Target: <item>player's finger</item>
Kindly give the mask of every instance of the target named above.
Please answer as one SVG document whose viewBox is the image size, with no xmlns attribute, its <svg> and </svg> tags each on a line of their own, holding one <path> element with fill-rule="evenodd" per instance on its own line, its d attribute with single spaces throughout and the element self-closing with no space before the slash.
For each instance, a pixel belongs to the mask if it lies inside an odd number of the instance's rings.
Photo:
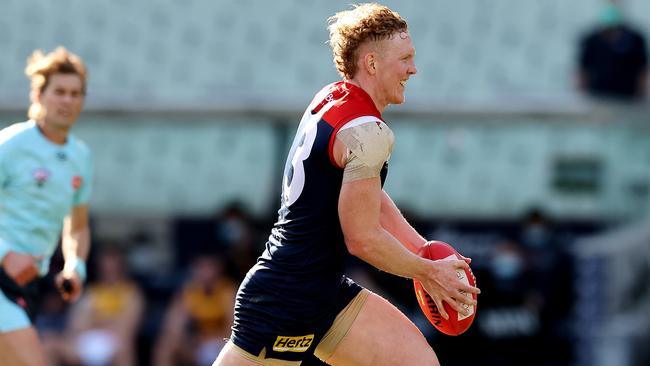
<svg viewBox="0 0 650 366">
<path fill-rule="evenodd" d="M 63 280 L 61 284 L 61 287 L 63 291 L 69 294 L 72 293 L 72 292 L 74 288 L 73 286 L 74 286 L 71 280 L 66 278 L 66 279 Z"/>
<path fill-rule="evenodd" d="M 61 287 L 58 287 L 58 290 L 60 294 L 62 299 L 67 302 L 69 301 L 70 295 L 70 294 Z"/>
<path fill-rule="evenodd" d="M 468 265 L 471 264 L 472 260 L 471 258 L 463 256 L 464 255 L 460 255 L 461 259 L 461 260 L 465 261 Z"/>
<path fill-rule="evenodd" d="M 451 297 L 449 297 L 446 301 L 453 309 L 462 314 L 468 314 L 468 310 L 466 306 L 463 306 L 465 300 L 455 299 Z"/>
<path fill-rule="evenodd" d="M 63 286 L 59 288 L 59 291 L 64 301 L 69 303 L 74 301 L 76 291 L 73 284 L 72 287 L 70 290 L 63 288 Z"/>
<path fill-rule="evenodd" d="M 477 295 L 481 293 L 481 290 L 477 287 L 473 287 L 468 285 L 464 285 L 459 288 L 459 291 L 463 292 L 467 292 L 472 294 L 476 294 Z"/>
<path fill-rule="evenodd" d="M 469 269 L 469 264 L 464 260 L 455 260 L 454 263 L 454 267 L 456 268 Z"/>
<path fill-rule="evenodd" d="M 442 302 L 439 298 L 435 297 L 432 297 L 441 316 L 445 319 L 449 319 L 449 316 L 445 310 Z"/>
<path fill-rule="evenodd" d="M 460 301 L 466 303 L 464 304 L 473 305 L 477 305 L 477 300 L 474 299 L 468 292 L 461 290 L 459 290 L 460 296 L 456 298 L 460 300 Z"/>
</svg>

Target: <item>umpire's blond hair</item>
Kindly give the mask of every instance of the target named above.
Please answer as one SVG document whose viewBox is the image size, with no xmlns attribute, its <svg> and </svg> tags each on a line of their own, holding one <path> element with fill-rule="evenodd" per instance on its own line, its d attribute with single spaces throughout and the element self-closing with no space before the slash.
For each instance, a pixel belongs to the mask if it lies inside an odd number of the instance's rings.
<svg viewBox="0 0 650 366">
<path fill-rule="evenodd" d="M 82 82 L 82 91 L 85 96 L 86 89 L 87 70 L 81 58 L 70 52 L 64 47 L 59 47 L 46 55 L 40 50 L 36 50 L 27 60 L 27 65 L 25 69 L 25 74 L 31 79 L 31 91 L 32 95 L 40 95 L 47 87 L 51 76 L 55 74 L 75 74 L 79 76 Z M 28 114 L 29 118 L 37 119 L 41 112 L 41 105 L 33 102 L 34 98 L 32 96 L 32 102 Z"/>
</svg>

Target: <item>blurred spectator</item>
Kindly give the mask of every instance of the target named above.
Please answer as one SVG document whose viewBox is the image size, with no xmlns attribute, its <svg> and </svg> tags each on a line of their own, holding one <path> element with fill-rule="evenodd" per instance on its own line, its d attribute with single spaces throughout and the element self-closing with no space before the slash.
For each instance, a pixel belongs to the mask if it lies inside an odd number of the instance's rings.
<svg viewBox="0 0 650 366">
<path fill-rule="evenodd" d="M 477 328 L 483 338 L 481 352 L 484 356 L 481 362 L 486 365 L 567 365 L 571 363 L 572 348 L 569 318 L 572 302 L 572 284 L 573 280 L 572 267 L 567 248 L 563 248 L 563 243 L 559 241 L 553 222 L 539 209 L 533 208 L 524 216 L 519 229 L 518 240 L 512 239 L 499 242 L 493 248 L 488 267 L 484 272 L 479 271 L 475 272 L 483 291 L 479 298 L 479 314 Z M 555 352 L 547 352 L 551 348 Z"/>
<path fill-rule="evenodd" d="M 493 249 L 489 270 L 485 273 L 477 274 L 483 291 L 479 298 L 479 316 L 477 317 L 478 327 L 485 340 L 482 344 L 485 357 L 482 364 L 503 366 L 512 365 L 538 365 L 540 355 L 544 348 L 537 340 L 541 328 L 540 309 L 540 294 L 534 287 L 530 286 L 529 277 L 524 251 L 521 245 L 514 241 L 505 241 L 496 245 Z"/>
<path fill-rule="evenodd" d="M 54 365 L 56 359 L 67 365 L 78 365 L 99 366 L 108 365 L 125 366 L 136 365 L 135 343 L 144 308 L 144 298 L 137 284 L 128 278 L 123 251 L 115 247 L 107 247 L 102 249 L 97 258 L 97 279 L 91 283 L 79 303 L 70 309 L 68 333 L 65 339 L 51 339 L 44 342 L 49 353 L 48 357 Z"/>
<path fill-rule="evenodd" d="M 562 329 L 571 310 L 573 289 L 572 285 L 573 271 L 571 256 L 568 246 L 561 240 L 553 223 L 540 209 L 532 208 L 525 217 L 519 239 L 522 244 L 526 267 L 529 272 L 529 285 L 537 290 L 540 294 L 539 300 L 543 324 L 543 332 L 550 338 L 558 339 L 561 334 L 567 335 L 566 329 Z"/>
<path fill-rule="evenodd" d="M 199 254 L 191 261 L 190 277 L 174 297 L 167 311 L 159 339 L 155 347 L 154 362 L 155 366 L 180 365 L 211 365 L 225 343 L 225 338 L 230 335 L 230 327 L 232 323 L 234 299 L 236 288 L 232 281 L 224 273 L 223 262 L 219 256 L 211 254 Z"/>
<path fill-rule="evenodd" d="M 648 65 L 647 58 L 646 41 L 641 33 L 625 22 L 619 5 L 612 0 L 606 4 L 601 13 L 599 26 L 587 34 L 581 41 L 579 52 L 579 60 L 578 87 L 590 95 L 597 97 L 615 98 L 621 100 L 637 100 L 645 97 Z"/>
<path fill-rule="evenodd" d="M 262 248 L 257 248 L 254 244 L 254 233 L 252 220 L 240 202 L 232 202 L 224 208 L 225 209 L 215 216 L 215 238 L 218 246 L 222 249 L 225 254 L 228 266 L 227 271 L 233 278 L 239 281 L 244 277 L 247 272 L 255 263 L 257 257 L 261 252 Z"/>
</svg>

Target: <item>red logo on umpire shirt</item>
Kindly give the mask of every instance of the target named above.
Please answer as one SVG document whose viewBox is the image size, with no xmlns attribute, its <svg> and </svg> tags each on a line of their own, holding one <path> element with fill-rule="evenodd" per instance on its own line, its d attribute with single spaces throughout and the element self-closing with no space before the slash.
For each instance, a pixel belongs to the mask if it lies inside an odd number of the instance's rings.
<svg viewBox="0 0 650 366">
<path fill-rule="evenodd" d="M 48 180 L 51 174 L 47 169 L 43 168 L 38 168 L 32 171 L 32 176 L 38 187 L 42 187 Z"/>
<path fill-rule="evenodd" d="M 72 186 L 74 190 L 78 190 L 80 187 L 82 183 L 82 177 L 80 176 L 74 176 L 72 179 Z"/>
</svg>

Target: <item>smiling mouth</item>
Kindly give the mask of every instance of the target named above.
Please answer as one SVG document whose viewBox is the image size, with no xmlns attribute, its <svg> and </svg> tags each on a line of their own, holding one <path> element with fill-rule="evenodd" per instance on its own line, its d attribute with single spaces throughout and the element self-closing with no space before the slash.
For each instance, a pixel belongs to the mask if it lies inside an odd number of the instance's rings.
<svg viewBox="0 0 650 366">
<path fill-rule="evenodd" d="M 400 85 L 404 87 L 405 87 L 405 86 L 407 82 L 407 80 L 402 80 L 401 82 L 400 80 Z"/>
</svg>

